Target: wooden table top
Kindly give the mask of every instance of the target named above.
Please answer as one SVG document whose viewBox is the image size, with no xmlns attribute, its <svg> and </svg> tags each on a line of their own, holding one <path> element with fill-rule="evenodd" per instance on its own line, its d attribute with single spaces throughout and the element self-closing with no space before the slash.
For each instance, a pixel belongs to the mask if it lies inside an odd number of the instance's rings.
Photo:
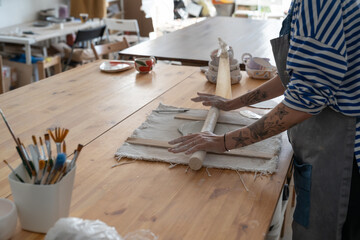
<svg viewBox="0 0 360 240">
<path fill-rule="evenodd" d="M 98 219 L 115 228 L 121 236 L 138 229 L 149 229 L 161 239 L 263 239 L 267 231 L 288 170 L 292 151 L 285 138 L 281 153 L 278 173 L 254 179 L 254 173 L 242 173 L 242 177 L 250 191 L 245 190 L 237 173 L 231 170 L 209 169 L 211 176 L 204 169 L 185 172 L 187 166 L 178 166 L 169 170 L 169 164 L 163 163 L 140 161 L 114 168 L 110 167 L 115 163 L 114 154 L 128 136 L 145 120 L 147 115 L 161 103 L 180 107 L 203 108 L 200 104 L 191 102 L 190 98 L 196 95 L 197 91 L 213 93 L 215 88 L 196 67 L 175 66 L 158 64 L 152 73 L 143 75 L 130 70 L 121 73 L 107 74 L 99 71 L 100 60 L 13 91 L 0 95 L 0 105 L 17 136 L 29 144 L 32 134 L 40 135 L 48 127 L 58 125 L 71 129 L 67 141 L 68 149 L 73 149 L 79 143 L 86 144 L 79 158 L 69 216 L 93 220 Z M 15 166 L 20 163 L 16 155 L 13 141 L 4 124 L 0 120 L 0 156 Z M 245 74 L 240 84 L 233 85 L 233 97 L 237 96 L 264 82 L 250 79 Z M 12 198 L 7 178 L 10 172 L 1 161 L 0 166 L 0 197 Z M 21 230 L 20 222 L 13 239 L 38 239 L 44 235 Z"/>
<path fill-rule="evenodd" d="M 236 59 L 241 63 L 241 57 L 243 53 L 250 53 L 255 57 L 263 57 L 270 58 L 273 65 L 275 64 L 270 43 L 270 39 L 278 37 L 281 26 L 281 21 L 274 19 L 263 20 L 228 17 L 213 17 L 189 26 L 167 34 L 155 39 L 141 43 L 121 51 L 119 55 L 128 56 L 153 56 L 160 60 L 180 61 L 187 65 L 206 66 L 210 58 L 211 51 L 218 48 L 218 38 L 221 37 L 228 45 L 233 47 Z"/>
</svg>

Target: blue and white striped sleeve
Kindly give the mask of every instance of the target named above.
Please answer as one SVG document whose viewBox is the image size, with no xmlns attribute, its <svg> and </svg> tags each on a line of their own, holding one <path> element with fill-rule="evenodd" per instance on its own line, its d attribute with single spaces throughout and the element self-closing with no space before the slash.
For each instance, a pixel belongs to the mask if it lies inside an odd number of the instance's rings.
<svg viewBox="0 0 360 240">
<path fill-rule="evenodd" d="M 324 108 L 329 105 L 337 105 L 335 96 L 347 70 L 345 37 L 343 25 L 342 11 L 340 1 L 330 0 L 303 0 L 295 2 L 294 17 L 293 15 L 290 46 L 287 61 L 287 71 L 290 73 L 291 79 L 285 94 L 284 104 L 291 108 L 313 114 L 317 114 Z"/>
</svg>

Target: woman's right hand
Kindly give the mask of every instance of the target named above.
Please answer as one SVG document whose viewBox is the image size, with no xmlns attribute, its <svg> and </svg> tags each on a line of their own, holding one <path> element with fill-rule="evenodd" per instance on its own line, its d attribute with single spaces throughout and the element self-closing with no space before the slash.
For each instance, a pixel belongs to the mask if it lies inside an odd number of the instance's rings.
<svg viewBox="0 0 360 240">
<path fill-rule="evenodd" d="M 232 110 L 231 105 L 231 100 L 218 96 L 211 94 L 202 93 L 198 93 L 197 92 L 198 96 L 191 99 L 192 101 L 197 102 L 203 102 L 201 103 L 205 106 L 212 106 L 217 108 L 221 110 L 228 111 Z"/>
</svg>

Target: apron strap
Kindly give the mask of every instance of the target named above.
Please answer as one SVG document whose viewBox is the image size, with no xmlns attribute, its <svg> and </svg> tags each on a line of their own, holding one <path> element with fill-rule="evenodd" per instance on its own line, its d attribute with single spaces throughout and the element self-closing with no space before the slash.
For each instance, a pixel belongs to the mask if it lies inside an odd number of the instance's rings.
<svg viewBox="0 0 360 240">
<path fill-rule="evenodd" d="M 280 31 L 279 36 L 283 36 L 287 34 L 290 34 L 291 28 L 291 23 L 294 10 L 295 3 L 293 0 L 291 3 L 290 11 L 288 13 L 287 17 L 283 20 L 282 25 L 282 27 Z"/>
</svg>

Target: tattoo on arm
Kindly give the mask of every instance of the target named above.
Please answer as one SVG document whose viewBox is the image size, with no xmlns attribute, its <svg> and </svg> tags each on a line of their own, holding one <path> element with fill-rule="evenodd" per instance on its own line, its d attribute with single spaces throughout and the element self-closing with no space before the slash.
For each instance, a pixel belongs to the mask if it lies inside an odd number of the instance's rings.
<svg viewBox="0 0 360 240">
<path fill-rule="evenodd" d="M 253 92 L 251 92 L 249 93 L 244 100 L 245 103 L 246 101 L 246 104 L 252 104 L 257 103 L 266 99 L 267 99 L 267 93 L 265 92 L 259 91 L 261 90 L 257 90 Z"/>
<path fill-rule="evenodd" d="M 235 148 L 241 147 L 246 145 L 243 143 L 249 140 L 249 137 L 247 137 L 243 136 L 242 132 L 240 132 L 238 136 L 239 137 L 232 137 L 233 141 L 234 139 L 236 143 L 235 146 Z"/>
<path fill-rule="evenodd" d="M 253 143 L 263 140 L 278 134 L 309 118 L 312 116 L 307 113 L 294 110 L 285 106 L 284 104 L 280 103 L 277 107 L 257 121 L 246 127 L 235 131 L 236 134 L 232 136 L 233 144 L 235 141 L 234 147 L 236 148 L 246 146 Z"/>
<path fill-rule="evenodd" d="M 257 122 L 249 126 L 250 134 L 251 132 L 251 137 L 256 141 L 262 140 L 268 137 L 272 136 L 285 130 L 284 124 L 281 120 L 277 119 L 278 120 L 273 120 L 266 116 L 265 116 Z"/>
<path fill-rule="evenodd" d="M 285 127 L 284 116 L 288 115 L 290 113 L 286 110 L 285 106 L 278 106 L 273 116 L 265 116 L 255 123 L 249 126 L 249 129 L 251 133 L 251 137 L 256 141 L 261 140 L 279 133 L 284 131 L 288 128 Z"/>
<path fill-rule="evenodd" d="M 280 120 L 282 120 L 284 116 L 290 114 L 286 111 L 285 106 L 281 107 L 280 105 L 275 113 L 275 115 L 279 117 Z"/>
</svg>

